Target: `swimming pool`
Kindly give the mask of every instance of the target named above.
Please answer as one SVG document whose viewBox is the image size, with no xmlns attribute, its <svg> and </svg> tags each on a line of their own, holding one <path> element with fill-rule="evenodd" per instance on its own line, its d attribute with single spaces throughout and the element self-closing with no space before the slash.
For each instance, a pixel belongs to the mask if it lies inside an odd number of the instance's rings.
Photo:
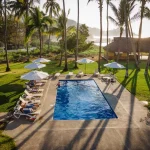
<svg viewBox="0 0 150 150">
<path fill-rule="evenodd" d="M 90 79 L 92 80 L 60 80 L 60 87 L 57 88 L 57 93 L 56 102 L 55 106 L 53 119 L 56 120 L 85 120 L 100 119 L 104 119 L 117 118 L 116 114 L 114 112 L 111 107 L 108 103 L 106 99 L 97 85 L 94 80 Z"/>
</svg>

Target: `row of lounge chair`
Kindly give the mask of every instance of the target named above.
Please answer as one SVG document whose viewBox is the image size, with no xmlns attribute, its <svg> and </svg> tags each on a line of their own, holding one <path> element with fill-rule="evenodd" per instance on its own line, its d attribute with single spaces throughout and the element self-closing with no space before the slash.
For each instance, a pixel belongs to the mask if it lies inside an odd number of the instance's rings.
<svg viewBox="0 0 150 150">
<path fill-rule="evenodd" d="M 100 72 L 96 69 L 93 74 L 94 77 L 100 77 L 101 80 L 105 82 L 116 82 L 116 77 L 111 73 L 103 75 L 99 73 Z M 79 71 L 77 75 L 75 76 L 78 77 L 83 77 L 85 74 L 84 75 L 83 71 Z M 66 75 L 71 78 L 74 74 L 73 72 L 70 72 Z M 58 78 L 60 75 L 60 73 L 57 73 L 53 76 L 56 78 Z"/>
<path fill-rule="evenodd" d="M 83 77 L 85 75 L 81 69 L 76 76 L 79 77 Z M 98 77 L 100 74 L 97 69 L 96 69 L 93 75 L 93 76 L 97 77 L 96 76 Z M 69 72 L 67 75 L 69 77 L 71 77 L 75 74 L 73 72 Z M 53 76 L 56 78 L 58 78 L 60 75 L 60 73 L 57 73 Z"/>
<path fill-rule="evenodd" d="M 44 89 L 40 88 L 41 86 L 46 85 L 44 84 L 48 81 L 46 80 L 42 80 L 38 81 L 33 81 L 31 82 L 30 80 L 27 84 L 26 82 L 26 88 L 23 95 L 20 97 L 15 107 L 14 106 L 14 111 L 13 116 L 18 119 L 22 116 L 24 116 L 28 119 L 34 121 L 39 113 L 41 112 L 40 107 L 39 107 L 41 103 L 41 98 L 43 95 Z M 35 84 L 30 84 L 33 82 Z"/>
</svg>

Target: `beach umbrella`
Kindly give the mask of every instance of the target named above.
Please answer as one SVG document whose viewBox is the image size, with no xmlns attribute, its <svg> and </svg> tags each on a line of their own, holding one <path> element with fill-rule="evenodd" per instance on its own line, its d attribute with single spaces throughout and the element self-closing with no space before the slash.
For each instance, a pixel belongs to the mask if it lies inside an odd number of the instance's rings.
<svg viewBox="0 0 150 150">
<path fill-rule="evenodd" d="M 95 62 L 94 61 L 86 58 L 84 58 L 76 61 L 79 63 L 81 63 L 85 64 L 85 75 L 86 73 L 86 64 L 91 63 Z"/>
<path fill-rule="evenodd" d="M 40 63 L 44 62 L 42 63 L 46 62 L 50 62 L 50 60 L 43 58 L 39 58 L 33 61 L 35 63 L 39 63 L 42 62 Z"/>
<path fill-rule="evenodd" d="M 111 62 L 113 63 L 104 64 L 105 67 L 116 69 L 122 69 L 126 68 L 122 65 L 116 62 Z"/>
<path fill-rule="evenodd" d="M 45 64 L 36 63 L 32 63 L 28 65 L 23 68 L 32 69 L 38 69 L 42 68 L 46 66 Z"/>
<path fill-rule="evenodd" d="M 40 71 L 32 71 L 30 72 L 25 74 L 21 76 L 21 79 L 30 80 L 40 80 L 48 77 L 50 75 L 48 73 Z"/>
<path fill-rule="evenodd" d="M 113 63 L 104 64 L 105 67 L 113 68 L 120 69 L 126 68 L 124 66 L 116 62 L 111 62 Z"/>
</svg>

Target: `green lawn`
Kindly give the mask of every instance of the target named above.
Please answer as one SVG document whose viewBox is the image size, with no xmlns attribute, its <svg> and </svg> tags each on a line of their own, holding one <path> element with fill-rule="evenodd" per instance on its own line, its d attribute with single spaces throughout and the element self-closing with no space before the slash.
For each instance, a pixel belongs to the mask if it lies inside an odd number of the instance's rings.
<svg viewBox="0 0 150 150">
<path fill-rule="evenodd" d="M 21 80 L 20 81 L 20 76 L 25 73 L 29 71 L 29 70 L 23 68 L 27 64 L 21 63 L 11 63 L 10 66 L 11 68 L 11 72 L 6 73 L 5 70 L 6 65 L 0 65 L 0 112 L 6 112 L 12 109 L 16 103 L 16 102 L 21 94 L 23 93 L 24 89 L 24 83 L 27 81 Z M 134 62 L 130 62 L 129 71 L 129 78 L 127 79 L 124 78 L 125 72 L 125 70 L 119 70 L 116 74 L 118 81 L 130 91 L 140 100 L 149 100 L 150 102 L 150 78 L 149 76 L 145 77 L 144 75 L 144 71 L 145 63 L 147 63 L 143 61 L 140 65 L 141 65 L 141 69 L 138 73 L 135 69 Z M 78 64 L 79 69 L 73 70 L 74 63 L 70 61 L 68 66 L 69 70 L 68 72 L 62 72 L 63 68 L 64 67 L 56 67 L 58 66 L 58 62 L 54 61 L 52 61 L 44 68 L 42 70 L 49 73 L 49 74 L 53 74 L 57 72 L 60 72 L 65 74 L 69 72 L 69 71 L 73 71 L 75 75 L 79 70 L 83 70 L 84 72 L 85 66 L 84 64 Z M 90 64 L 87 65 L 86 73 L 89 74 L 93 74 L 94 71 L 97 67 L 97 62 Z M 102 73 L 106 73 L 106 68 L 105 70 L 103 66 L 102 68 Z M 125 63 L 121 62 L 119 63 L 121 63 L 125 65 Z"/>
<path fill-rule="evenodd" d="M 0 150 L 15 150 L 16 149 L 15 144 L 13 140 L 13 139 L 6 135 L 3 135 L 2 132 L 4 129 L 6 124 L 5 123 L 1 123 L 0 126 Z"/>
<path fill-rule="evenodd" d="M 10 64 L 11 72 L 6 73 L 5 70 L 6 65 L 0 65 L 0 112 L 6 112 L 12 109 L 13 109 L 14 106 L 19 97 L 23 92 L 24 85 L 25 81 L 21 80 L 20 81 L 20 76 L 29 70 L 24 69 L 24 65 L 26 64 L 20 63 L 12 63 Z"/>
<path fill-rule="evenodd" d="M 88 56 L 95 56 L 99 54 L 99 47 L 97 46 L 93 46 L 93 48 L 89 48 L 89 49 L 83 52 L 81 52 L 80 51 L 79 56 L 87 57 Z M 102 54 L 104 52 L 103 48 L 102 50 Z"/>
<path fill-rule="evenodd" d="M 140 64 L 140 66 L 141 70 L 139 71 L 138 72 L 135 68 L 135 66 L 133 62 L 130 63 L 129 70 L 129 78 L 125 79 L 124 77 L 125 73 L 125 70 L 120 70 L 116 75 L 119 82 L 125 87 L 140 100 L 148 100 L 150 103 L 150 68 L 149 70 L 149 74 L 148 76 L 144 76 L 144 72 L 146 63 L 146 61 L 142 61 Z M 123 62 L 122 64 L 124 64 Z"/>
</svg>

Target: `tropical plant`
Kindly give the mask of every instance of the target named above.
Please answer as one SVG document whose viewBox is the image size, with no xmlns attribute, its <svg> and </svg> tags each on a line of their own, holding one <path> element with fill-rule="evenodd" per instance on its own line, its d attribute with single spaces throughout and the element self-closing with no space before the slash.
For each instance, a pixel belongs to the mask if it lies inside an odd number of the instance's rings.
<svg viewBox="0 0 150 150">
<path fill-rule="evenodd" d="M 8 58 L 7 49 L 7 17 L 6 12 L 7 14 L 6 10 L 7 12 L 6 7 L 6 0 L 4 0 L 4 10 L 6 11 L 4 11 L 5 25 L 5 37 L 4 35 L 5 41 L 5 49 L 6 63 L 7 66 L 6 67 L 6 72 L 9 71 L 10 71 Z"/>
<path fill-rule="evenodd" d="M 109 4 L 115 16 L 115 18 L 114 18 L 110 16 L 109 15 L 109 20 L 113 23 L 120 28 L 120 38 L 121 38 L 123 33 L 125 21 L 125 15 L 124 10 L 125 0 L 121 0 L 119 4 L 118 9 L 111 1 Z"/>
<path fill-rule="evenodd" d="M 66 19 L 65 5 L 65 0 L 63 0 L 63 7 L 64 19 L 63 17 L 64 21 L 63 19 L 64 25 L 64 46 L 65 58 L 65 62 L 64 71 L 68 71 L 68 67 L 67 58 L 67 42 L 66 29 L 66 22 L 67 24 Z"/>
<path fill-rule="evenodd" d="M 145 7 L 144 12 L 144 17 L 150 20 L 150 9 L 147 7 Z M 148 75 L 148 70 L 150 63 L 150 50 L 149 53 L 147 63 L 146 65 L 144 74 L 147 75 Z"/>
<path fill-rule="evenodd" d="M 78 32 L 79 36 L 78 51 L 79 53 L 87 50 L 88 49 L 92 46 L 93 46 L 93 42 L 87 42 L 87 39 L 89 35 L 89 31 L 87 26 L 84 24 L 83 24 L 79 26 L 79 34 Z M 77 30 L 75 26 L 71 26 L 67 28 L 67 47 L 69 51 L 74 53 L 75 55 L 76 51 L 76 42 L 77 32 L 76 32 Z"/>
<path fill-rule="evenodd" d="M 111 0 L 106 0 L 107 8 L 107 45 L 108 47 L 108 42 L 109 34 L 108 36 L 109 32 L 109 16 L 108 18 L 109 14 L 108 16 L 109 12 L 109 7 L 108 7 Z M 106 58 L 108 62 L 108 50 L 107 52 L 107 58 Z"/>
<path fill-rule="evenodd" d="M 50 17 L 44 15 L 44 13 L 40 11 L 38 7 L 35 7 L 31 13 L 31 15 L 28 19 L 28 32 L 26 37 L 26 41 L 28 41 L 32 34 L 36 31 L 37 31 L 39 35 L 40 47 L 40 57 L 41 59 L 42 51 L 42 33 L 44 30 L 48 30 L 48 25 L 53 23 L 53 20 L 49 18 Z"/>
<path fill-rule="evenodd" d="M 61 47 L 60 50 L 60 56 L 61 54 L 60 58 L 60 62 L 58 66 L 61 66 L 62 62 L 62 59 L 64 51 L 64 27 L 65 29 L 64 25 L 65 27 L 64 22 L 64 12 L 62 9 L 57 15 L 56 23 L 56 27 L 53 27 L 53 30 L 50 32 L 53 32 L 56 36 L 59 41 L 60 47 Z M 67 19 L 70 12 L 70 10 L 68 10 L 68 14 L 67 12 L 65 19 L 67 23 L 67 21 L 69 19 Z"/>
<path fill-rule="evenodd" d="M 140 21 L 139 32 L 138 45 L 137 49 L 138 53 L 138 63 L 140 60 L 140 50 L 141 42 L 142 28 L 143 20 L 144 16 L 144 12 L 146 3 L 150 2 L 150 0 L 137 0 L 140 1 L 141 5 L 140 17 Z"/>
<path fill-rule="evenodd" d="M 114 24 L 120 28 L 120 41 L 124 30 L 125 20 L 127 15 L 127 26 L 128 32 L 130 36 L 130 38 L 133 34 L 132 32 L 131 21 L 137 19 L 139 17 L 139 13 L 136 13 L 135 15 L 130 18 L 130 15 L 133 10 L 135 6 L 135 0 L 131 0 L 125 1 L 127 0 L 121 0 L 119 4 L 119 5 L 118 9 L 114 4 L 110 2 L 110 5 L 115 15 L 115 18 L 113 18 L 109 16 L 109 18 Z M 132 40 L 130 39 L 130 40 L 132 47 L 132 48 L 134 55 L 135 61 L 138 69 L 138 65 L 136 55 L 136 50 L 133 44 L 132 45 Z M 120 53 L 120 48 L 118 48 L 117 62 L 119 59 L 120 54 L 119 51 Z M 123 7 L 126 6 L 126 8 Z"/>
<path fill-rule="evenodd" d="M 128 78 L 128 72 L 129 58 L 128 45 L 128 13 L 129 15 L 128 10 L 127 8 L 128 4 L 126 0 L 123 2 L 125 2 L 124 5 L 124 11 L 125 21 L 125 25 L 126 39 L 126 45 L 127 57 L 126 70 L 125 77 Z"/>
<path fill-rule="evenodd" d="M 48 0 L 44 3 L 43 8 L 47 9 L 46 10 L 46 13 L 50 12 L 49 13 L 49 17 L 53 18 L 51 17 L 53 17 L 53 13 L 56 17 L 59 11 L 60 11 L 60 7 L 58 3 L 57 4 L 56 0 Z M 48 51 L 50 48 L 50 44 L 51 32 L 50 31 L 52 30 L 49 29 L 49 34 L 48 47 Z"/>
<path fill-rule="evenodd" d="M 101 72 L 101 66 L 100 68 L 101 64 L 101 56 L 102 42 L 102 12 L 103 4 L 103 0 L 95 0 L 97 1 L 99 6 L 98 5 L 100 12 L 100 39 L 99 50 L 98 63 L 98 71 Z M 88 3 L 92 1 L 94 0 L 88 0 Z"/>
<path fill-rule="evenodd" d="M 75 64 L 74 68 L 77 69 L 78 68 L 77 63 L 78 50 L 79 42 L 79 0 L 77 0 L 77 28 L 76 33 L 77 31 L 76 38 L 76 44 L 75 57 Z"/>
<path fill-rule="evenodd" d="M 26 30 L 25 34 L 26 33 L 25 35 L 26 37 L 29 31 L 27 30 L 29 30 L 28 27 L 28 19 L 26 19 L 30 16 L 29 15 L 33 8 L 35 2 L 38 2 L 39 4 L 39 0 L 14 0 L 9 2 L 9 6 L 12 10 L 12 12 L 15 12 L 15 16 L 19 19 L 23 16 L 25 17 L 25 24 Z M 28 46 L 28 42 L 25 41 L 26 46 L 27 50 L 28 62 L 29 60 L 29 53 Z"/>
</svg>

